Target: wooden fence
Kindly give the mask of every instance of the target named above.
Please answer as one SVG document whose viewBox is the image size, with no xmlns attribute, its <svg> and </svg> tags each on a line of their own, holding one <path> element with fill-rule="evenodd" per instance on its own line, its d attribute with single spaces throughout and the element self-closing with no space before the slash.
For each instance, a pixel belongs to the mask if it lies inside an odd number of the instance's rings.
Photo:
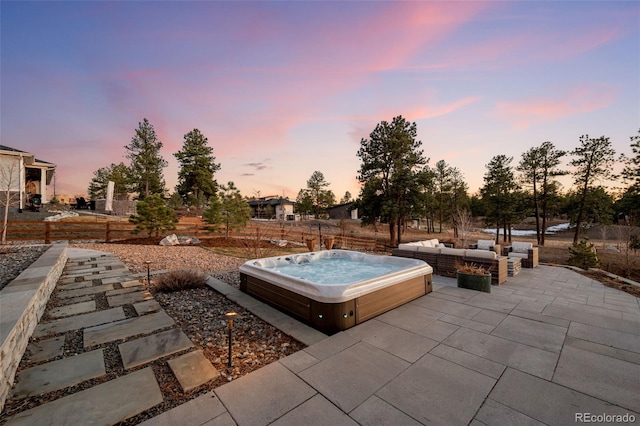
<svg viewBox="0 0 640 426">
<path fill-rule="evenodd" d="M 147 236 L 148 232 L 135 233 L 135 225 L 125 222 L 110 221 L 102 222 L 68 221 L 54 222 L 8 221 L 6 241 L 43 241 L 46 245 L 53 241 L 86 240 L 110 242 L 127 239 Z M 362 238 L 337 234 L 325 229 L 319 230 L 301 226 L 277 226 L 252 222 L 249 226 L 239 231 L 230 231 L 229 237 L 240 239 L 269 240 L 284 240 L 304 244 L 308 238 L 316 238 L 316 243 L 328 236 L 334 237 L 334 247 L 340 248 L 373 251 L 386 251 L 385 241 L 380 239 Z M 209 225 L 201 223 L 178 223 L 175 230 L 162 231 L 161 235 L 167 235 L 172 234 L 194 236 L 200 239 L 225 237 L 224 231 L 213 231 Z"/>
</svg>

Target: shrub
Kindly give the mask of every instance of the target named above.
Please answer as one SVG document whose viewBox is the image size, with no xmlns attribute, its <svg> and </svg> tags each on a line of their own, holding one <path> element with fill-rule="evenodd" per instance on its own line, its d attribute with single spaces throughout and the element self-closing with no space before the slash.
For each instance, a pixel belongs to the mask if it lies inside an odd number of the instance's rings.
<svg viewBox="0 0 640 426">
<path fill-rule="evenodd" d="M 570 256 L 568 260 L 569 265 L 577 266 L 585 270 L 591 268 L 599 267 L 600 265 L 595 249 L 594 244 L 589 242 L 589 238 L 585 237 L 580 241 L 575 243 L 569 248 Z"/>
<path fill-rule="evenodd" d="M 171 271 L 154 279 L 154 285 L 157 291 L 165 293 L 190 289 L 206 287 L 207 276 L 204 274 L 198 271 L 187 269 L 182 270 L 177 270 Z"/>
<path fill-rule="evenodd" d="M 462 264 L 456 261 L 455 265 L 456 271 L 464 274 L 477 275 L 490 275 L 491 271 L 491 268 L 488 268 L 481 265 L 477 265 L 473 263 L 464 263 Z"/>
</svg>

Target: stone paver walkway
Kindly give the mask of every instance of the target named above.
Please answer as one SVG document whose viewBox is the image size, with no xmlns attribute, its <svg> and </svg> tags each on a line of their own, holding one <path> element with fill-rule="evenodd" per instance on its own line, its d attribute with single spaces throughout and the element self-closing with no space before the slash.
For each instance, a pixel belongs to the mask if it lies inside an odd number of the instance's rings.
<svg viewBox="0 0 640 426">
<path fill-rule="evenodd" d="M 9 398 L 18 399 L 60 390 L 108 375 L 110 366 L 105 361 L 105 350 L 119 351 L 126 374 L 20 413 L 9 419 L 6 424 L 55 425 L 113 424 L 136 415 L 162 402 L 163 396 L 152 368 L 144 365 L 163 357 L 173 357 L 186 392 L 218 376 L 217 371 L 200 352 L 196 352 L 192 342 L 176 325 L 139 281 L 128 271 L 116 256 L 99 252 L 69 250 L 69 259 L 53 295 L 64 304 L 47 311 L 32 335 L 37 339 L 31 342 L 27 350 L 34 354 L 34 360 L 41 363 L 19 372 Z M 65 341 L 78 333 L 82 333 L 84 352 L 65 351 Z M 76 346 L 73 351 L 83 351 Z"/>
</svg>

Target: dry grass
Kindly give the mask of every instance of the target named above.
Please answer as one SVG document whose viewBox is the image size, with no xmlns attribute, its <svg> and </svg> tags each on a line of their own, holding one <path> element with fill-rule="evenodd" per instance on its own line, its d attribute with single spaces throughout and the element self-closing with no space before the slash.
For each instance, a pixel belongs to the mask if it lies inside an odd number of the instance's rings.
<svg viewBox="0 0 640 426">
<path fill-rule="evenodd" d="M 190 289 L 203 288 L 207 286 L 206 282 L 207 278 L 206 275 L 196 270 L 190 269 L 185 269 L 181 270 L 175 270 L 159 276 L 153 280 L 153 287 L 159 292 L 163 292 L 165 293 Z"/>
</svg>

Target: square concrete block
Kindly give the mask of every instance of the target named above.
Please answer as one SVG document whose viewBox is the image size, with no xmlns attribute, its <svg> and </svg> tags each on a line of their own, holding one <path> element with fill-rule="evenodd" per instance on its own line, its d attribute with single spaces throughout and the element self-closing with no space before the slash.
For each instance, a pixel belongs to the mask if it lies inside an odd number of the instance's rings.
<svg viewBox="0 0 640 426">
<path fill-rule="evenodd" d="M 413 419 L 403 412 L 374 395 L 359 406 L 350 413 L 350 417 L 356 420 L 360 425 L 369 425 L 373 426 L 380 425 L 392 425 L 415 426 L 422 424 Z"/>
<path fill-rule="evenodd" d="M 345 412 L 349 412 L 370 397 L 383 386 L 407 368 L 411 364 L 365 342 L 361 342 L 301 372 L 299 376 Z"/>
<path fill-rule="evenodd" d="M 321 361 L 314 357 L 310 354 L 303 350 L 302 350 L 280 359 L 279 362 L 291 371 L 297 374 L 298 373 L 320 362 Z"/>
<path fill-rule="evenodd" d="M 467 329 L 461 328 L 442 343 L 504 365 L 513 367 L 546 379 L 551 379 L 559 355 L 554 353 L 494 336 Z"/>
<path fill-rule="evenodd" d="M 563 425 L 576 424 L 576 413 L 604 413 L 613 415 L 617 414 L 624 415 L 630 411 L 569 388 L 533 376 L 513 369 L 508 368 L 498 382 L 488 397 L 527 416 L 549 425 Z"/>
<path fill-rule="evenodd" d="M 346 332 L 357 339 L 361 339 L 374 346 L 410 362 L 414 362 L 428 352 L 439 343 L 438 342 L 415 334 L 374 319 L 372 319 L 347 330 Z"/>
<path fill-rule="evenodd" d="M 494 379 L 443 359 L 427 354 L 376 393 L 376 396 L 423 424 L 468 424 L 482 404 L 496 382 Z"/>
<path fill-rule="evenodd" d="M 496 328 L 491 334 L 509 340 L 532 346 L 549 351 L 559 353 L 562 347 L 568 328 L 513 316 L 509 316 L 499 325 Z"/>
<path fill-rule="evenodd" d="M 422 297 L 413 301 L 412 304 L 435 311 L 457 316 L 462 318 L 469 319 L 473 317 L 479 313 L 482 309 L 461 303 L 430 297 Z"/>
<path fill-rule="evenodd" d="M 592 396 L 640 413 L 640 365 L 624 361 L 573 347 L 565 347 L 562 352 L 553 381 Z"/>
<path fill-rule="evenodd" d="M 498 380 L 506 367 L 499 363 L 465 352 L 444 344 L 440 344 L 432 350 L 431 349 L 430 354 L 460 365 Z"/>
<path fill-rule="evenodd" d="M 302 380 L 279 363 L 275 362 L 249 374 L 215 389 L 215 393 L 237 423 L 243 425 L 250 425 L 262 426 L 272 422 L 318 393 Z"/>
<path fill-rule="evenodd" d="M 140 423 L 140 426 L 164 426 L 187 425 L 209 425 L 213 420 L 227 412 L 213 391 L 189 401 L 144 422 Z M 233 425 L 236 425 L 231 419 Z"/>
<path fill-rule="evenodd" d="M 219 372 L 214 368 L 210 362 L 204 355 L 202 351 L 198 351 L 190 352 L 168 361 L 170 367 L 185 393 L 219 376 Z"/>
<path fill-rule="evenodd" d="M 325 398 L 318 394 L 307 401 L 303 403 L 271 424 L 274 426 L 303 425 L 334 425 L 357 426 L 357 423 Z"/>
<path fill-rule="evenodd" d="M 507 425 L 530 426 L 544 426 L 544 424 L 526 415 L 489 398 L 488 398 L 480 409 L 475 418 L 484 425 Z"/>
<path fill-rule="evenodd" d="M 626 333 L 589 325 L 573 322 L 569 328 L 568 335 L 572 337 L 597 343 L 633 352 L 640 353 L 640 336 L 633 334 Z"/>
</svg>

